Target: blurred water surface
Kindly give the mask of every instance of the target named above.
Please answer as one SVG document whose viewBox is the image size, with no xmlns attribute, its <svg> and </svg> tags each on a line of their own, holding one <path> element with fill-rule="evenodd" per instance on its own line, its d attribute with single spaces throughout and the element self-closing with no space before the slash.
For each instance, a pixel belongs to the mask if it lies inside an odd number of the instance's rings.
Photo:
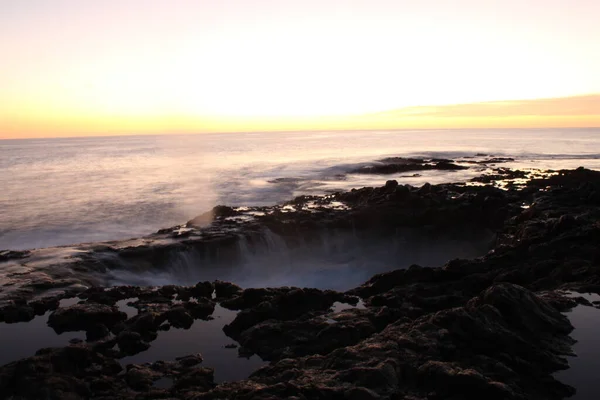
<svg viewBox="0 0 600 400">
<path fill-rule="evenodd" d="M 270 205 L 304 194 L 317 194 L 369 185 L 382 185 L 388 178 L 415 185 L 465 180 L 479 173 L 476 169 L 450 172 L 430 171 L 415 177 L 401 176 L 367 176 L 346 173 L 358 165 L 388 156 L 428 156 L 451 158 L 474 155 L 480 153 L 515 157 L 516 161 L 508 166 L 526 168 L 571 168 L 581 166 L 600 170 L 600 128 L 582 129 L 426 130 L 214 134 L 8 140 L 0 141 L 0 249 L 22 249 L 126 238 L 149 234 L 158 229 L 182 223 L 218 204 L 238 205 Z"/>
</svg>

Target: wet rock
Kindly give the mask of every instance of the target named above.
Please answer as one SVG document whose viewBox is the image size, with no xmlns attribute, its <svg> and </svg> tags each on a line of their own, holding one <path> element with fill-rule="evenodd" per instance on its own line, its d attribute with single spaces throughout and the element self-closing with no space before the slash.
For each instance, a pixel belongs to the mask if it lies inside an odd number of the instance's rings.
<svg viewBox="0 0 600 400">
<path fill-rule="evenodd" d="M 0 393 L 2 398 L 51 399 L 68 399 L 89 398 L 92 394 L 87 378 L 99 374 L 107 376 L 116 376 L 122 369 L 119 363 L 95 352 L 90 348 L 83 345 L 75 345 L 57 349 L 47 349 L 41 350 L 34 356 L 0 367 Z"/>
<path fill-rule="evenodd" d="M 382 397 L 375 392 L 369 389 L 362 387 L 354 387 L 344 392 L 344 398 L 350 400 L 374 400 L 379 399 Z"/>
<path fill-rule="evenodd" d="M 56 311 L 51 318 L 64 329 L 82 329 L 99 340 L 58 349 L 42 349 L 33 357 L 0 367 L 0 397 L 27 398 L 183 398 L 206 399 L 231 398 L 294 398 L 519 399 L 562 399 L 574 390 L 553 379 L 553 373 L 568 366 L 564 356 L 571 353 L 570 323 L 560 312 L 588 301 L 564 296 L 563 290 L 600 293 L 600 206 L 597 197 L 600 192 L 600 173 L 579 168 L 575 171 L 557 171 L 555 176 L 532 179 L 524 189 L 502 190 L 495 187 L 455 185 L 425 185 L 422 189 L 390 183 L 380 188 L 365 188 L 326 197 L 302 196 L 289 203 L 297 212 L 283 213 L 279 207 L 265 209 L 273 212 L 244 226 L 236 225 L 237 233 L 228 235 L 222 217 L 243 211 L 223 209 L 215 212 L 214 224 L 199 236 L 190 236 L 176 246 L 201 252 L 234 244 L 240 235 L 269 228 L 293 243 L 321 229 L 376 229 L 380 232 L 394 234 L 399 227 L 428 227 L 434 232 L 455 232 L 483 228 L 497 233 L 493 248 L 486 256 L 472 260 L 456 259 L 439 268 L 412 267 L 380 274 L 347 293 L 296 288 L 246 289 L 224 282 L 202 282 L 192 287 L 166 286 L 158 288 L 89 288 L 79 295 L 88 302 Z M 161 329 L 190 326 L 194 319 L 207 318 L 214 311 L 213 291 L 223 307 L 241 311 L 223 331 L 240 343 L 239 354 L 245 356 L 256 354 L 272 362 L 245 380 L 214 385 L 211 370 L 200 368 L 201 355 L 189 356 L 176 360 L 131 367 L 122 375 L 116 358 L 145 350 Z M 57 299 L 73 294 L 62 293 L 51 301 L 32 300 L 47 286 L 41 274 L 32 281 L 41 283 L 3 296 L 1 318 L 15 321 L 56 307 Z M 143 246 L 128 246 L 124 258 L 148 269 L 181 248 L 163 245 L 154 253 L 150 238 Z M 137 297 L 139 314 L 127 320 L 112 307 L 118 300 Z M 386 160 L 381 164 L 431 165 L 452 162 L 450 160 Z M 334 313 L 330 308 L 335 301 L 356 304 L 356 296 L 362 297 L 361 306 Z M 503 179 L 521 179 L 523 172 L 494 171 Z M 153 383 L 166 377 L 175 381 L 169 389 L 153 387 Z M 94 251 L 120 256 L 121 249 L 94 246 Z M 348 210 L 326 210 L 327 203 L 342 202 Z M 104 335 L 107 328 L 117 336 Z"/>
<path fill-rule="evenodd" d="M 205 281 L 207 282 L 200 282 L 195 285 L 189 292 L 190 292 L 191 296 L 198 298 L 204 298 L 211 299 L 214 291 L 214 286 L 212 282 Z"/>
<path fill-rule="evenodd" d="M 233 297 L 220 302 L 220 305 L 226 308 L 234 310 L 240 310 L 254 307 L 265 301 L 268 301 L 293 289 L 287 288 L 250 288 L 244 290 Z"/>
<path fill-rule="evenodd" d="M 275 320 L 292 320 L 312 311 L 323 311 L 327 310 L 337 301 L 347 302 L 353 300 L 353 297 L 329 290 L 323 291 L 316 289 L 307 289 L 294 288 L 272 297 L 269 301 L 263 301 L 256 306 L 242 311 L 236 317 L 232 322 L 223 328 L 226 334 L 234 338 L 238 337 L 241 332 L 261 322 L 272 319 Z"/>
<path fill-rule="evenodd" d="M 105 325 L 101 324 L 96 324 L 92 326 L 87 330 L 86 331 L 86 340 L 89 341 L 96 341 L 101 339 L 109 335 L 110 331 L 109 330 Z"/>
<path fill-rule="evenodd" d="M 526 391 L 528 398 L 561 398 L 571 393 L 571 389 L 551 379 L 548 371 L 564 367 L 564 359 L 560 358 L 571 342 L 559 320 L 559 327 L 549 329 L 546 323 L 560 317 L 559 313 L 543 300 L 525 289 L 514 285 L 502 284 L 493 286 L 468 302 L 466 307 L 453 308 L 423 316 L 414 321 L 389 324 L 384 330 L 354 345 L 338 349 L 324 356 L 312 356 L 282 360 L 258 371 L 253 375 L 252 382 L 264 384 L 260 392 L 274 393 L 279 382 L 286 382 L 293 388 L 289 395 L 306 396 L 307 387 L 301 383 L 311 381 L 311 387 L 345 388 L 346 395 L 361 396 L 373 398 L 390 396 L 400 391 L 408 398 L 429 398 L 433 392 L 437 393 L 435 398 L 471 398 L 520 399 Z M 513 314 L 518 307 L 528 308 L 528 324 L 514 318 Z M 539 363 L 546 366 L 543 371 L 531 367 Z M 526 357 L 510 357 L 516 353 Z"/>
<path fill-rule="evenodd" d="M 455 164 L 452 160 L 438 159 L 417 159 L 409 158 L 393 157 L 381 160 L 379 164 L 373 164 L 352 170 L 351 173 L 372 174 L 389 174 L 413 171 L 436 170 L 463 170 L 469 168 L 466 166 Z"/>
<path fill-rule="evenodd" d="M 50 310 L 56 310 L 59 306 L 59 298 L 45 298 L 40 300 L 30 302 L 28 305 L 33 308 L 35 315 L 39 316 L 44 314 Z"/>
<path fill-rule="evenodd" d="M 183 304 L 187 312 L 195 319 L 207 319 L 213 314 L 215 306 L 214 302 L 206 300 L 200 300 L 197 302 L 188 302 Z"/>
<path fill-rule="evenodd" d="M 194 218 L 186 223 L 186 227 L 202 227 L 212 223 L 215 219 L 229 217 L 234 216 L 238 214 L 233 208 L 227 206 L 221 205 L 216 206 L 210 211 Z"/>
<path fill-rule="evenodd" d="M 176 358 L 176 360 L 181 366 L 185 367 L 189 367 L 194 366 L 200 364 L 203 360 L 203 359 L 202 355 L 198 353 L 199 354 L 195 354 Z"/>
<path fill-rule="evenodd" d="M 144 341 L 141 334 L 136 332 L 127 331 L 123 331 L 117 335 L 117 343 L 120 349 L 124 354 L 129 355 L 133 355 L 146 350 L 150 347 L 150 344 Z"/>
<path fill-rule="evenodd" d="M 179 376 L 175 381 L 173 385 L 173 390 L 181 392 L 186 391 L 204 392 L 210 390 L 215 386 L 214 381 L 214 369 L 198 367 L 197 368 L 193 368 L 187 372 Z"/>
<path fill-rule="evenodd" d="M 100 287 L 92 287 L 77 296 L 90 302 L 108 305 L 114 305 L 117 301 L 135 298 L 144 292 L 142 288 L 131 286 L 120 286 L 106 290 L 106 288 Z"/>
<path fill-rule="evenodd" d="M 398 187 L 398 182 L 395 180 L 389 180 L 385 182 L 385 187 L 389 189 L 396 189 L 394 188 Z"/>
<path fill-rule="evenodd" d="M 127 319 L 127 315 L 123 312 L 120 312 L 117 307 L 94 303 L 86 303 L 82 304 L 78 304 L 56 310 L 49 316 L 48 325 L 54 329 L 58 333 L 69 331 L 90 330 L 97 324 L 102 324 L 108 327 L 112 327 L 118 323 Z"/>
<path fill-rule="evenodd" d="M 157 318 L 155 313 L 151 312 L 144 312 L 146 313 L 139 314 L 127 320 L 126 323 L 122 324 L 122 330 L 126 329 L 135 332 L 142 333 L 150 331 L 156 331 L 161 323 L 162 319 Z"/>
<path fill-rule="evenodd" d="M 225 299 L 230 298 L 241 293 L 242 289 L 238 286 L 229 282 L 217 281 L 214 282 L 215 294 L 218 299 Z"/>
<path fill-rule="evenodd" d="M 125 374 L 125 379 L 127 383 L 132 389 L 140 391 L 148 390 L 152 386 L 153 382 L 161 378 L 162 374 L 159 372 L 153 370 L 147 366 L 143 365 L 134 365 L 132 364 L 127 366 L 127 371 Z"/>
<path fill-rule="evenodd" d="M 170 325 L 176 328 L 188 329 L 193 325 L 194 319 L 188 312 L 185 307 L 180 306 L 171 309 L 164 314 Z"/>
<path fill-rule="evenodd" d="M 0 322 L 10 323 L 25 322 L 31 321 L 35 316 L 36 314 L 33 308 L 25 304 L 19 305 L 15 304 L 3 308 L 0 313 Z"/>
<path fill-rule="evenodd" d="M 5 250 L 0 250 L 0 262 L 3 262 L 16 259 L 20 259 L 28 257 L 30 253 L 29 251 L 25 251 Z"/>
</svg>

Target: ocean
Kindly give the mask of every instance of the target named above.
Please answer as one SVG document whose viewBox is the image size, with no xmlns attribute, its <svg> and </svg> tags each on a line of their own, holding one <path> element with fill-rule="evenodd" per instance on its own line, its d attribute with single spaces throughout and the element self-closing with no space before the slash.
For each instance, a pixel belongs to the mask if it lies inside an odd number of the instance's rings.
<svg viewBox="0 0 600 400">
<path fill-rule="evenodd" d="M 422 130 L 285 132 L 67 138 L 11 140 L 0 140 L 0 249 L 27 249 L 143 236 L 162 228 L 180 224 L 220 204 L 235 206 L 273 205 L 303 194 L 322 194 L 359 187 L 383 185 L 388 178 L 417 186 L 426 183 L 458 182 L 479 175 L 482 171 L 476 167 L 462 171 L 421 171 L 418 176 L 403 174 L 381 176 L 348 173 L 358 166 L 389 156 L 454 158 L 484 154 L 516 158 L 502 167 L 553 169 L 583 167 L 600 170 L 600 128 L 573 129 Z"/>
</svg>

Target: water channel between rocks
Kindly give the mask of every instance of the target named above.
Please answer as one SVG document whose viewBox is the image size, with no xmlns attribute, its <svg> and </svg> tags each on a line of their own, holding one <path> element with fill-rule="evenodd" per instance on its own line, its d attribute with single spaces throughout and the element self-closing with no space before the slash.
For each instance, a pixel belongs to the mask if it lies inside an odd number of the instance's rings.
<svg viewBox="0 0 600 400">
<path fill-rule="evenodd" d="M 160 360 L 165 361 L 171 361 L 178 357 L 199 353 L 203 356 L 202 366 L 214 368 L 215 382 L 234 381 L 246 378 L 254 371 L 267 363 L 255 355 L 249 358 L 238 357 L 237 348 L 225 348 L 226 345 L 235 344 L 234 340 L 226 336 L 222 329 L 224 325 L 230 323 L 237 316 L 237 311 L 232 311 L 217 305 L 212 315 L 213 320 L 195 320 L 193 325 L 188 329 L 176 329 L 172 328 L 168 331 L 159 331 L 157 339 L 151 342 L 151 347 L 147 350 L 132 356 L 126 357 L 120 360 L 121 365 L 149 363 Z"/>
<path fill-rule="evenodd" d="M 241 241 L 239 248 L 241 257 L 237 265 L 204 265 L 192 256 L 183 254 L 171 260 L 172 264 L 164 271 L 130 272 L 123 270 L 115 278 L 112 285 L 127 284 L 146 286 L 170 284 L 194 284 L 202 280 L 220 279 L 234 282 L 244 287 L 265 287 L 292 286 L 344 290 L 358 286 L 374 274 L 408 266 L 415 263 L 427 266 L 438 266 L 453 258 L 478 256 L 486 253 L 493 238 L 491 231 L 481 235 L 467 235 L 460 237 L 438 235 L 404 234 L 385 238 L 350 235 L 325 235 L 312 242 L 290 247 L 274 235 L 269 237 L 264 246 L 252 247 Z M 120 359 L 122 365 L 174 360 L 178 357 L 200 353 L 204 360 L 201 366 L 215 368 L 215 382 L 232 381 L 246 378 L 254 371 L 267 363 L 255 355 L 249 358 L 239 357 L 237 349 L 228 345 L 237 344 L 225 335 L 222 328 L 233 321 L 237 313 L 217 305 L 210 321 L 196 320 L 189 329 L 174 329 L 160 331 L 148 350 Z M 67 346 L 72 341 L 86 340 L 85 331 L 58 334 L 46 324 L 51 311 L 28 322 L 11 324 L 0 323 L 0 336 L 3 348 L 0 354 L 0 366 L 32 355 L 42 348 Z M 130 318 L 138 313 L 137 309 L 126 304 L 137 299 L 129 298 L 117 302 L 116 306 Z M 60 300 L 59 308 L 63 308 L 80 302 L 79 297 Z M 352 306 L 335 302 L 331 312 L 339 312 Z M 169 386 L 168 378 L 156 385 Z M 360 301 L 356 307 L 365 308 Z"/>
<path fill-rule="evenodd" d="M 594 307 L 583 305 L 578 305 L 566 314 L 574 328 L 570 336 L 578 342 L 572 347 L 576 357 L 569 357 L 569 369 L 557 372 L 554 376 L 562 382 L 576 388 L 576 394 L 569 399 L 576 400 L 596 400 L 600 398 L 600 385 L 597 374 L 600 369 L 600 337 L 598 334 L 598 324 L 600 321 L 600 310 Z M 600 295 L 594 294 L 571 293 L 570 295 L 577 297 L 581 296 L 593 303 L 600 301 Z"/>
<path fill-rule="evenodd" d="M 151 347 L 146 351 L 120 359 L 122 365 L 161 361 L 171 361 L 183 356 L 200 353 L 204 360 L 202 366 L 215 368 L 215 382 L 232 381 L 246 378 L 255 370 L 267 363 L 255 355 L 249 358 L 238 357 L 237 348 L 225 348 L 226 345 L 236 344 L 234 340 L 228 338 L 222 330 L 223 326 L 233 321 L 237 313 L 217 305 L 210 321 L 196 320 L 189 329 L 177 329 L 173 328 L 168 331 L 159 331 L 157 339 L 151 342 Z M 36 317 L 31 322 L 10 324 L 0 323 L 0 337 L 2 341 L 2 352 L 0 352 L 0 366 L 8 363 L 32 356 L 41 348 L 67 346 L 71 340 L 85 340 L 86 335 L 83 331 L 58 334 L 46 324 L 51 311 Z M 126 304 L 136 299 L 125 299 L 116 303 L 120 310 L 126 313 L 129 318 L 137 314 L 137 310 Z M 61 301 L 60 307 L 66 307 L 77 303 L 80 299 L 72 298 Z"/>
</svg>

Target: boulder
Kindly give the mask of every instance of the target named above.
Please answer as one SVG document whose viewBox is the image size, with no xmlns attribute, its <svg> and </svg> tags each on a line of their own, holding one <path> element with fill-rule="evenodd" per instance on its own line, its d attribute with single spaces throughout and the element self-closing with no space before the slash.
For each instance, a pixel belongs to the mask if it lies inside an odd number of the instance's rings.
<svg viewBox="0 0 600 400">
<path fill-rule="evenodd" d="M 69 331 L 89 330 L 98 324 L 102 324 L 107 327 L 111 327 L 127 319 L 127 314 L 123 312 L 119 311 L 117 307 L 94 303 L 85 303 L 81 304 L 77 304 L 64 308 L 57 309 L 49 316 L 48 325 L 54 329 L 58 333 Z"/>
</svg>

